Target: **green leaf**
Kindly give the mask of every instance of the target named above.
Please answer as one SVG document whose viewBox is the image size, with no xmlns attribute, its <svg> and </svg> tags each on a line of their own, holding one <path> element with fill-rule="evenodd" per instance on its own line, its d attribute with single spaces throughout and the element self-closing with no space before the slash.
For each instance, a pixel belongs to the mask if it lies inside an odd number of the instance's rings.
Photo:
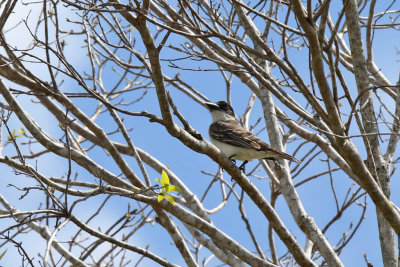
<svg viewBox="0 0 400 267">
<path fill-rule="evenodd" d="M 2 258 L 5 254 L 7 252 L 7 248 L 0 256 L 0 259 L 2 259 Z"/>
<path fill-rule="evenodd" d="M 22 134 L 20 135 L 25 135 L 26 133 L 24 129 L 25 128 L 22 128 L 16 132 Z"/>
<path fill-rule="evenodd" d="M 161 183 L 162 187 L 167 186 L 170 184 L 169 178 L 167 174 L 164 170 L 162 170 L 162 174 Z"/>
<path fill-rule="evenodd" d="M 165 199 L 166 199 L 174 206 L 175 206 L 175 202 L 173 198 L 171 196 L 167 195 L 166 194 Z"/>
<path fill-rule="evenodd" d="M 167 193 L 171 192 L 176 191 L 180 193 L 181 193 L 181 189 L 177 186 L 171 185 L 166 188 L 166 193 Z"/>
<path fill-rule="evenodd" d="M 162 193 L 158 194 L 158 202 L 161 202 L 164 198 L 174 206 L 175 206 L 175 202 L 171 195 L 170 197 L 168 194 L 169 193 L 175 191 L 181 193 L 181 189 L 178 186 L 170 185 L 170 183 L 168 175 L 163 169 L 162 171 L 162 175 L 161 179 L 157 178 L 156 181 L 160 182 L 161 186 L 161 192 Z"/>
<path fill-rule="evenodd" d="M 15 138 L 15 136 L 16 130 L 14 129 L 11 134 L 11 136 L 8 136 L 8 140 L 11 141 L 12 141 L 13 137 Z"/>
<path fill-rule="evenodd" d="M 22 136 L 26 134 L 24 129 L 22 128 L 19 130 L 14 129 L 11 134 L 11 136 L 8 136 L 8 141 L 12 141 L 13 137 L 15 139 Z"/>
</svg>

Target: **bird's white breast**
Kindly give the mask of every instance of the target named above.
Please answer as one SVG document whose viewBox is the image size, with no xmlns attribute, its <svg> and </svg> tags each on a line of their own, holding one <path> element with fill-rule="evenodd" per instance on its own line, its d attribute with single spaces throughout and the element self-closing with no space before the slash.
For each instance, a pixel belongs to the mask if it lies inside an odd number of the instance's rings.
<svg viewBox="0 0 400 267">
<path fill-rule="evenodd" d="M 269 157 L 268 153 L 260 151 L 253 150 L 246 148 L 234 146 L 229 144 L 223 143 L 217 140 L 216 140 L 210 136 L 211 142 L 224 153 L 227 157 L 231 157 L 231 159 L 243 161 L 245 160 L 250 161 L 253 159 L 258 159 L 265 158 Z M 235 155 L 232 157 L 230 156 Z"/>
</svg>

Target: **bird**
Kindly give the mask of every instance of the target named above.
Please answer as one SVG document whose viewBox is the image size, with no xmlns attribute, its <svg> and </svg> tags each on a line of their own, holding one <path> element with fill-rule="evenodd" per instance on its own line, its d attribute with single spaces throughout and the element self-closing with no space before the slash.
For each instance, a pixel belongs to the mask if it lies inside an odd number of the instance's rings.
<svg viewBox="0 0 400 267">
<path fill-rule="evenodd" d="M 244 166 L 250 161 L 254 159 L 259 159 L 276 160 L 276 158 L 283 158 L 297 163 L 301 163 L 301 161 L 290 155 L 280 151 L 269 145 L 239 124 L 232 107 L 226 101 L 219 101 L 217 102 L 206 102 L 204 103 L 211 113 L 212 121 L 209 127 L 209 134 L 211 142 L 224 154 L 235 163 L 238 160 L 243 161 L 242 165 L 238 168 L 244 171 Z"/>
</svg>

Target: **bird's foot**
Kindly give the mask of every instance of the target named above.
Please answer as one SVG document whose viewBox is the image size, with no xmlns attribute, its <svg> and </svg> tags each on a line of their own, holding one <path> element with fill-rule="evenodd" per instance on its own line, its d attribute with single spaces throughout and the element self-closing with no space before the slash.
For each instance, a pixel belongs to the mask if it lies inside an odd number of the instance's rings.
<svg viewBox="0 0 400 267">
<path fill-rule="evenodd" d="M 243 172 L 245 172 L 245 165 L 249 162 L 246 160 L 244 161 L 243 161 L 242 165 L 239 166 L 239 169 Z"/>
<path fill-rule="evenodd" d="M 245 165 L 249 162 L 246 160 L 244 161 L 243 162 L 238 168 L 244 173 L 245 173 Z M 232 183 L 234 180 L 232 176 L 231 181 Z"/>
<path fill-rule="evenodd" d="M 236 166 L 236 160 L 232 158 L 237 155 L 235 154 L 232 155 L 228 157 Z"/>
<path fill-rule="evenodd" d="M 246 159 L 238 168 L 244 173 L 245 173 L 245 166 L 248 162 Z M 236 166 L 236 160 L 232 158 L 237 155 L 235 154 L 232 155 L 228 157 Z M 234 180 L 232 177 L 231 179 L 232 183 Z"/>
</svg>

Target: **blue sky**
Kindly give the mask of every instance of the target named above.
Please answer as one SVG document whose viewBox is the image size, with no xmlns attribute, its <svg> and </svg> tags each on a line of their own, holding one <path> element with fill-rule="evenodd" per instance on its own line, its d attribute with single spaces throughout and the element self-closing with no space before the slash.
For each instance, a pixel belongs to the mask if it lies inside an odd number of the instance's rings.
<svg viewBox="0 0 400 267">
<path fill-rule="evenodd" d="M 121 115 L 132 130 L 130 134 L 134 144 L 152 154 L 175 172 L 200 199 L 212 179 L 201 171 L 215 174 L 219 166 L 206 156 L 192 151 L 170 136 L 163 127 L 144 118 L 135 118 Z M 366 264 L 362 255 L 366 253 L 370 262 L 375 266 L 381 265 L 379 241 L 374 204 L 367 198 L 368 207 L 365 219 L 359 230 L 339 257 L 346 266 L 358 266 Z M 318 226 L 322 228 L 335 213 L 334 201 L 329 176 L 325 175 L 297 189 L 306 210 L 315 220 Z M 375 34 L 374 50 L 375 61 L 392 83 L 396 82 L 400 71 L 397 52 L 399 38 L 397 31 L 385 30 Z M 168 62 L 164 62 L 164 72 L 171 77 L 180 72 L 181 78 L 213 101 L 226 99 L 225 83 L 219 72 L 213 71 L 201 72 L 183 71 L 168 67 Z M 149 243 L 149 250 L 178 264 L 185 265 L 166 231 L 154 224 L 148 224 L 129 241 L 142 247 Z M 232 196 L 225 207 L 218 213 L 209 216 L 217 226 L 251 251 L 255 251 L 238 212 L 237 202 Z M 14 176 L 11 170 L 0 165 L 4 179 L 0 179 L 1 192 L 19 209 L 35 209 L 44 200 L 42 194 L 33 192 L 20 201 L 21 194 L 16 188 L 7 186 L 10 182 L 20 187 L 36 183 L 24 176 Z M 168 87 L 174 101 L 189 123 L 206 138 L 211 117 L 206 109 L 172 87 Z M 135 203 L 119 197 L 113 197 L 91 227 L 101 225 L 103 230 L 127 211 L 128 204 L 134 207 Z M 22 96 L 18 98 L 42 128 L 57 138 L 62 134 L 54 118 L 37 105 L 30 102 L 29 98 Z M 269 257 L 266 220 L 246 196 L 245 200 L 247 216 L 265 253 Z M 334 245 L 340 239 L 343 232 L 360 216 L 361 207 L 355 206 L 343 214 L 343 220 L 331 228 L 327 233 L 328 240 Z M 37 163 L 38 169 L 49 176 L 64 177 L 67 171 L 67 161 L 61 158 L 45 155 Z M 232 102 L 237 116 L 242 115 L 251 93 L 236 77 L 232 84 Z M 284 199 L 280 195 L 276 208 L 285 224 L 304 247 L 305 241 L 304 235 L 300 232 L 291 216 Z M 84 51 L 77 53 L 82 41 L 76 38 L 76 43 L 71 40 L 67 46 L 67 56 L 82 71 L 90 66 Z M 130 111 L 147 110 L 159 115 L 155 91 L 150 89 L 144 99 L 130 108 Z M 335 172 L 333 178 L 340 204 L 353 182 L 343 172 Z M 43 253 L 46 245 L 36 234 L 28 234 L 23 244 L 30 253 Z M 300 68 L 308 62 L 307 55 L 302 51 L 292 49 L 290 53 L 294 65 L 299 67 L 301 76 L 308 80 L 308 67 Z M 117 174 L 121 173 L 100 148 L 88 154 L 97 162 Z M 323 170 L 326 166 L 321 160 L 327 157 L 320 154 L 314 161 L 294 182 L 296 182 Z M 216 183 L 204 203 L 205 209 L 213 209 L 221 200 L 220 188 Z M 79 205 L 75 212 L 84 219 L 90 216 L 87 209 L 101 201 L 102 197 L 98 197 Z M 15 248 L 11 246 L 0 263 L 19 264 L 20 259 Z M 268 199 L 270 194 L 268 179 L 251 178 Z M 73 99 L 87 113 L 94 109 L 96 101 L 85 99 Z M 107 130 L 117 128 L 104 113 L 96 122 Z M 249 121 L 252 126 L 262 114 L 260 103 L 257 100 Z M 74 166 L 73 171 L 80 173 L 79 179 L 92 182 L 97 180 L 79 167 Z M 56 237 L 60 240 L 68 240 L 75 227 L 70 224 Z M 66 82 L 62 87 L 68 92 L 84 92 L 76 84 Z M 104 80 L 112 86 L 118 78 L 110 71 L 104 75 Z M 199 66 L 216 67 L 213 65 L 195 61 L 190 63 L 190 67 L 195 68 Z M 172 57 L 176 55 L 172 49 L 164 48 L 161 56 Z M 135 172 L 140 172 L 134 159 L 126 157 Z M 161 176 L 147 166 L 152 181 Z M 399 182 L 395 174 L 392 179 L 392 189 L 399 188 Z M 278 253 L 285 251 L 282 244 L 276 235 Z M 287 145 L 287 153 L 293 153 L 297 143 Z M 394 190 L 391 201 L 399 205 L 399 197 Z M 347 83 L 354 89 L 354 79 L 348 74 Z M 267 133 L 264 129 L 259 135 L 261 139 L 268 140 Z M 10 220 L 1 220 L 0 228 L 10 225 Z M 141 266 L 157 266 L 150 261 L 144 260 Z M 131 98 L 140 97 L 143 91 L 130 93 Z M 34 73 L 45 73 L 45 69 L 35 66 Z M 168 42 L 176 42 L 182 39 L 172 35 Z M 3 155 L 13 154 L 10 146 L 4 150 Z M 255 130 L 256 133 L 265 126 L 262 120 Z M 12 122 L 9 127 L 20 129 L 20 124 Z M 121 136 L 112 136 L 113 141 L 122 141 Z M 208 257 L 208 252 L 203 247 L 201 256 Z M 219 261 L 212 259 L 209 266 L 216 266 Z M 256 163 L 251 161 L 246 169 L 252 169 Z M 224 179 L 230 182 L 230 177 L 224 172 Z M 300 156 L 307 152 L 305 148 L 299 152 Z M 18 36 L 9 36 L 19 42 Z M 257 175 L 266 175 L 261 171 L 257 171 Z M 103 249 L 94 254 L 100 256 Z M 377 10 L 384 8 L 378 5 Z M 360 145 L 359 138 L 355 143 Z M 277 101 L 278 107 L 283 106 Z M 241 193 L 236 184 L 237 192 Z M 138 39 L 139 51 L 141 45 Z M 8 135 L 3 131 L 3 137 Z M 33 166 L 35 161 L 30 161 Z"/>
</svg>

